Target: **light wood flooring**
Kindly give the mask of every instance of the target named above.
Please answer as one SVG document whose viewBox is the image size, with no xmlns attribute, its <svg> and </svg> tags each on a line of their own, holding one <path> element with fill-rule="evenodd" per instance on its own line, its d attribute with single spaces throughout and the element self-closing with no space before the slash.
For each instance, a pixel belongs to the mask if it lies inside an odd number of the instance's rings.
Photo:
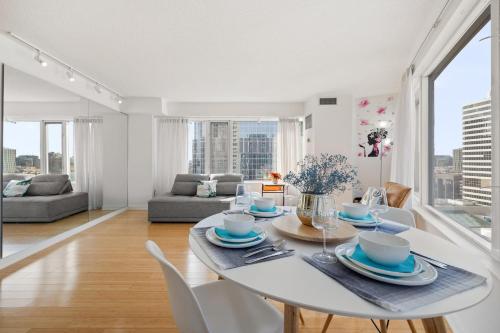
<svg viewBox="0 0 500 333">
<path fill-rule="evenodd" d="M 25 249 L 41 241 L 45 240 L 93 220 L 111 212 L 108 210 L 101 210 L 99 209 L 78 213 L 54 222 L 14 223 L 3 223 L 3 233 L 4 237 L 3 246 L 3 258 Z"/>
<path fill-rule="evenodd" d="M 0 272 L 0 333 L 162 333 L 177 332 L 168 305 L 168 297 L 160 267 L 145 251 L 144 243 L 148 238 L 156 241 L 176 267 L 181 271 L 189 284 L 196 285 L 217 279 L 190 251 L 187 240 L 190 224 L 150 224 L 147 220 L 147 213 L 142 211 L 128 211 L 108 221 L 98 225 Z M 335 316 L 328 332 L 348 333 L 377 332 L 369 321 Z M 300 332 L 305 333 L 319 332 L 327 315 L 304 310 L 305 324 L 300 326 Z M 392 321 L 388 332 L 395 333 L 410 332 L 405 322 Z M 419 332 L 423 332 L 420 322 L 416 322 Z"/>
</svg>

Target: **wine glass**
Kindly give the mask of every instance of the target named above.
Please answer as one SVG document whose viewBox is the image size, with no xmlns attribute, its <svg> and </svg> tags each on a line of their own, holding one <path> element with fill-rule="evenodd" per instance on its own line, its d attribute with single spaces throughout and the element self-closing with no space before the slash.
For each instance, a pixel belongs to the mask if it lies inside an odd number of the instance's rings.
<svg viewBox="0 0 500 333">
<path fill-rule="evenodd" d="M 378 231 L 378 226 L 380 222 L 380 215 L 388 211 L 389 210 L 386 190 L 384 188 L 370 187 L 368 195 L 368 204 L 370 212 L 374 218 L 376 223 L 375 227 L 375 231 Z"/>
<path fill-rule="evenodd" d="M 323 263 L 334 263 L 338 261 L 334 253 L 327 251 L 326 244 L 326 237 L 327 233 L 334 232 L 338 227 L 337 211 L 336 210 L 335 201 L 333 197 L 325 196 L 318 196 L 315 201 L 312 216 L 312 224 L 314 228 L 322 231 L 323 239 L 323 251 L 318 253 L 313 254 L 312 258 L 317 261 Z"/>
<path fill-rule="evenodd" d="M 250 203 L 251 199 L 250 196 L 250 192 L 247 191 L 245 184 L 237 184 L 235 198 L 236 196 L 235 204 L 237 207 L 242 208 L 242 213 L 244 208 L 245 209 L 249 208 Z"/>
</svg>

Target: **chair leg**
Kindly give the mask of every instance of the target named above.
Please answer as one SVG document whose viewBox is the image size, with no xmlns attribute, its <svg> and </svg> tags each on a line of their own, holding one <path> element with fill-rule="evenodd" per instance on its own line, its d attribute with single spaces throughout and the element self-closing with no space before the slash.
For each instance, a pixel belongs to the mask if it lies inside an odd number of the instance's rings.
<svg viewBox="0 0 500 333">
<path fill-rule="evenodd" d="M 320 332 L 325 333 L 326 333 L 333 318 L 333 314 L 328 314 L 327 319 L 325 321 L 322 331 Z"/>
<path fill-rule="evenodd" d="M 305 321 L 301 311 L 299 308 L 299 318 L 302 325 L 305 325 Z"/>
<path fill-rule="evenodd" d="M 414 324 L 412 320 L 407 320 L 407 322 L 410 328 L 411 332 L 412 333 L 417 333 L 417 331 Z"/>
<path fill-rule="evenodd" d="M 387 329 L 387 324 L 386 320 L 379 320 L 381 332 L 383 333 L 387 333 L 388 332 Z"/>
</svg>

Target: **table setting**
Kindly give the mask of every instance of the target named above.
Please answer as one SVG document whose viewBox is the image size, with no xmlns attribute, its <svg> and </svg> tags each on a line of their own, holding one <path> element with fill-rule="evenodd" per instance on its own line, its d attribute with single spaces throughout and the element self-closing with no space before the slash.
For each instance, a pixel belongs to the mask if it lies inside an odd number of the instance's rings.
<svg viewBox="0 0 500 333">
<path fill-rule="evenodd" d="M 383 188 L 369 188 L 369 199 L 364 203 L 344 203 L 337 205 L 334 196 L 324 193 L 316 194 L 312 201 L 295 207 L 278 207 L 271 198 L 253 198 L 243 194 L 243 188 L 236 196 L 236 208 L 211 216 L 191 229 L 190 243 L 196 255 L 206 264 L 220 275 L 252 290 L 285 303 L 285 320 L 291 328 L 285 332 L 294 332 L 298 324 L 293 314 L 299 306 L 323 312 L 371 318 L 396 319 L 408 319 L 419 318 L 441 326 L 443 313 L 456 311 L 485 298 L 491 290 L 491 277 L 487 271 L 475 268 L 469 261 L 465 267 L 462 261 L 441 259 L 439 250 L 454 246 L 446 241 L 410 226 L 381 217 L 388 209 L 387 196 Z M 343 188 L 338 181 L 334 188 Z M 285 280 L 275 278 L 281 275 Z M 468 290 L 472 296 L 466 297 Z M 293 312 L 287 314 L 286 308 Z"/>
</svg>

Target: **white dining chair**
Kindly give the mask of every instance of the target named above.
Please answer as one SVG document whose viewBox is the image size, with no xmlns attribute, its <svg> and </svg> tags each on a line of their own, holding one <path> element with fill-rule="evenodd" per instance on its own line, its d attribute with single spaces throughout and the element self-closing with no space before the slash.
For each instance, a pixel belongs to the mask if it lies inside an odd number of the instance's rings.
<svg viewBox="0 0 500 333">
<path fill-rule="evenodd" d="M 411 227 L 416 227 L 415 219 L 414 215 L 410 210 L 403 208 L 399 208 L 389 207 L 388 211 L 384 213 L 381 213 L 380 216 L 382 219 L 386 219 L 390 221 L 399 223 Z"/>
<path fill-rule="evenodd" d="M 273 306 L 269 304 L 262 298 L 250 292 L 227 280 L 216 281 L 190 288 L 185 281 L 178 270 L 166 259 L 162 251 L 155 242 L 149 240 L 145 243 L 147 251 L 159 262 L 164 274 L 167 284 L 167 295 L 177 327 L 181 333 L 215 333 L 222 332 L 261 333 L 278 333 L 283 331 L 283 318 L 281 313 Z"/>
<path fill-rule="evenodd" d="M 396 222 L 411 227 L 416 227 L 415 219 L 413 214 L 410 210 L 402 208 L 389 207 L 388 211 L 379 215 L 382 219 L 386 219 L 392 222 Z M 322 333 L 326 332 L 333 318 L 333 314 L 329 314 L 323 326 Z M 387 332 L 388 322 L 384 320 L 380 320 L 380 328 L 382 332 Z M 410 320 L 406 320 L 409 326 L 412 333 L 416 333 L 416 329 L 414 323 Z M 374 325 L 376 324 L 372 321 Z"/>
</svg>

